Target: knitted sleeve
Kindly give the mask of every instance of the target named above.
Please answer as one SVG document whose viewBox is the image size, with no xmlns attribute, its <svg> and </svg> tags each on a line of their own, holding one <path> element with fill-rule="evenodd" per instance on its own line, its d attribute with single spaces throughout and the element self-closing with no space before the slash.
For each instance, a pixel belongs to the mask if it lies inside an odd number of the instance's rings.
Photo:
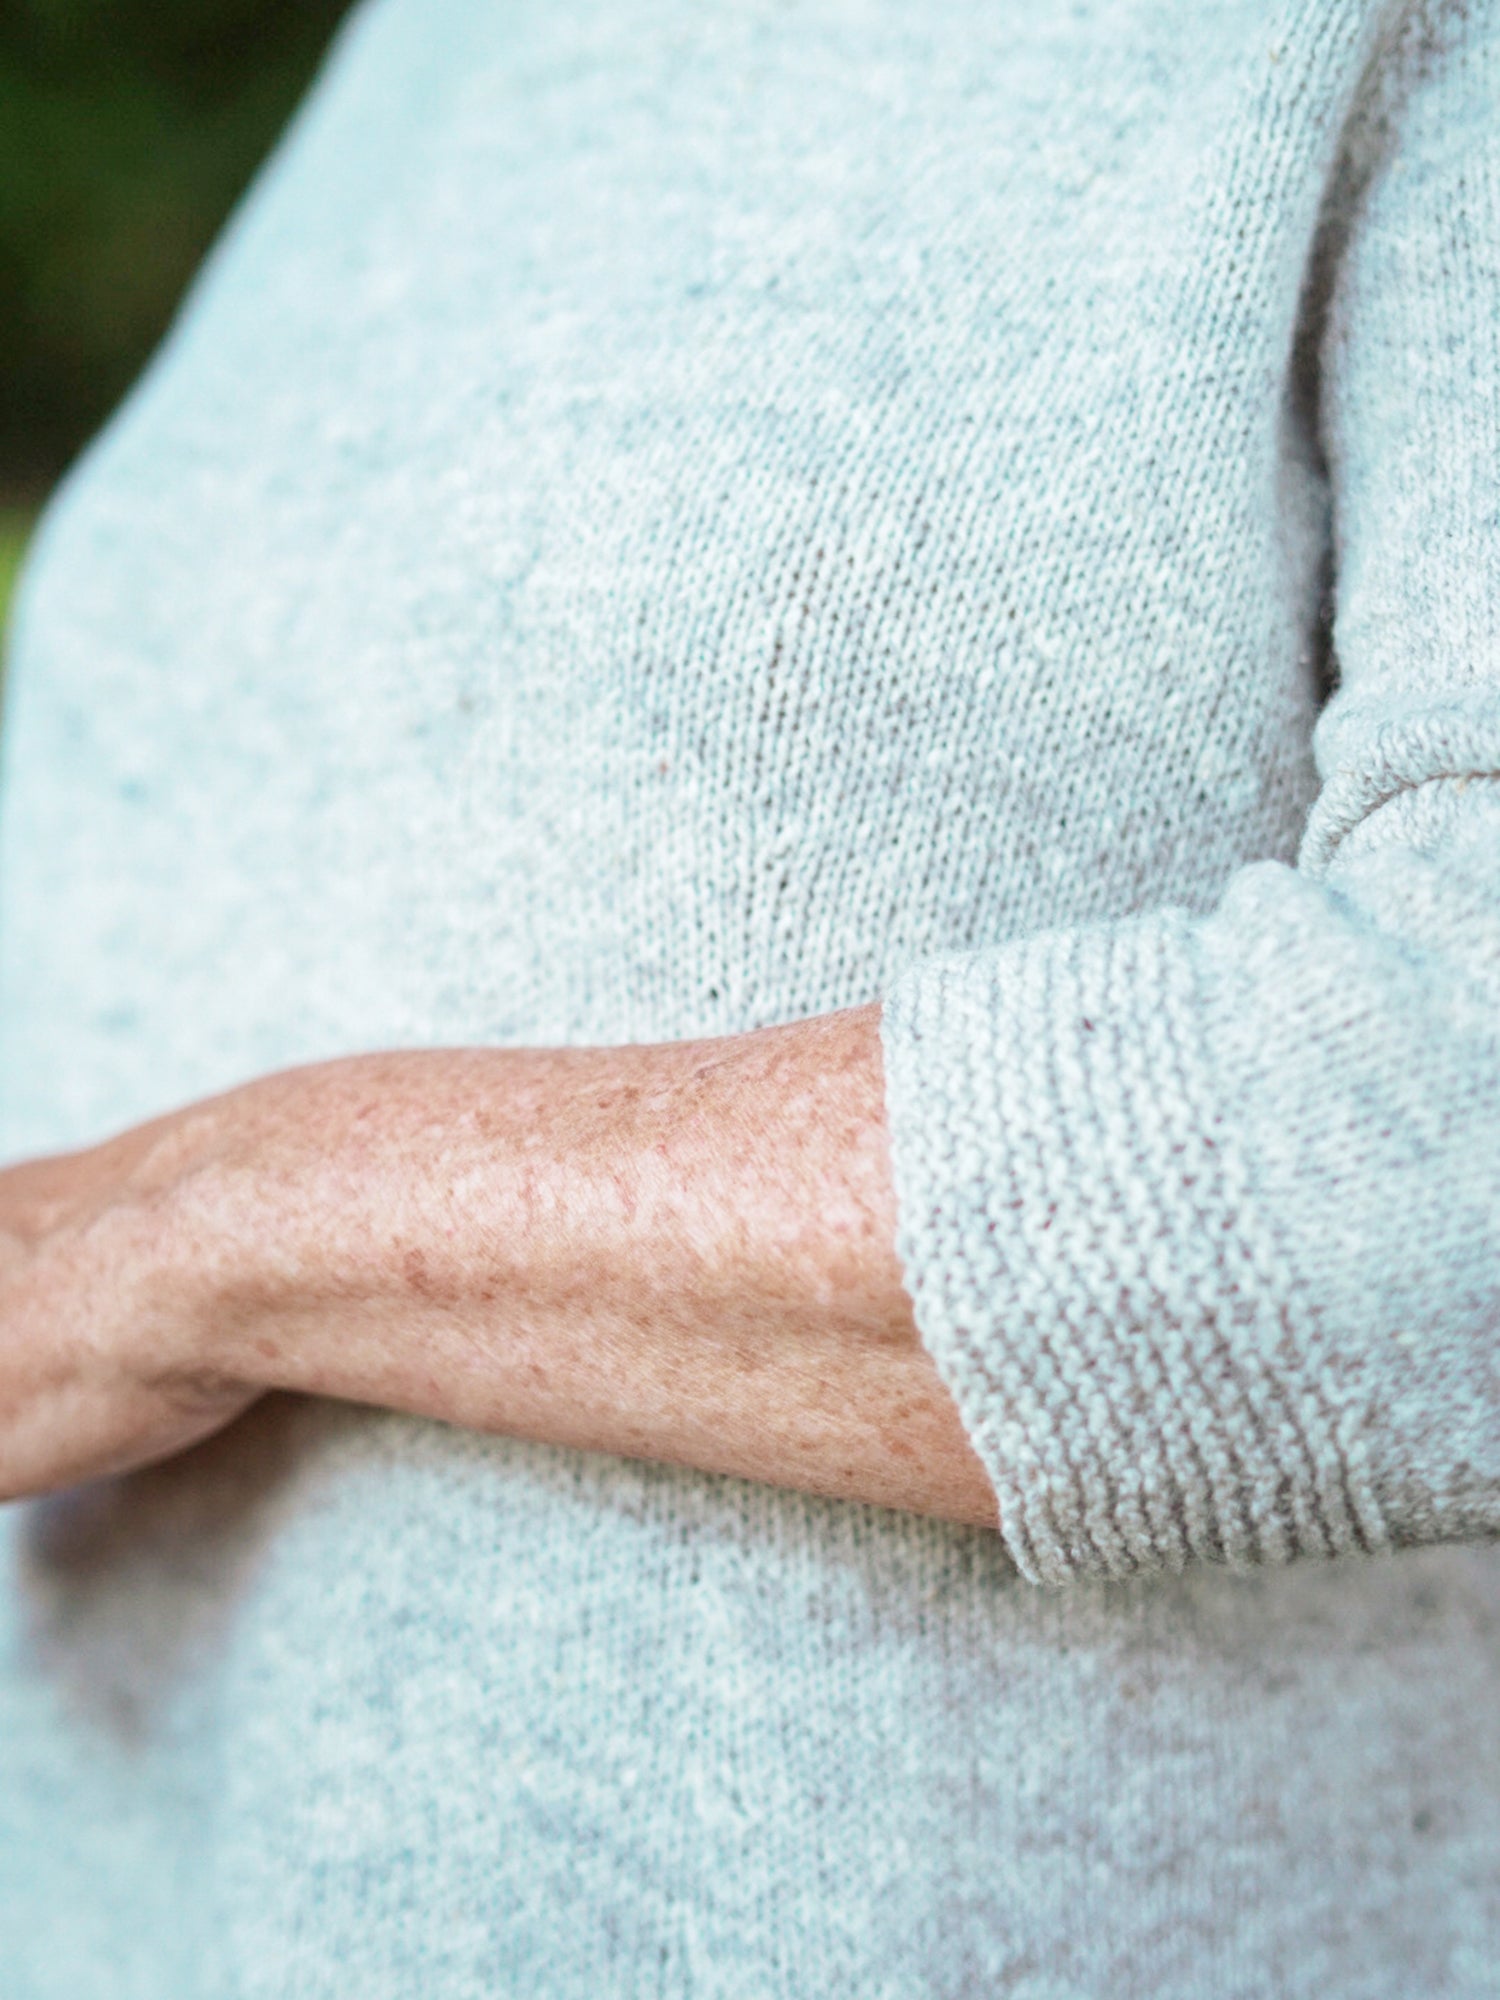
<svg viewBox="0 0 1500 2000">
<path fill-rule="evenodd" d="M 993 1482 L 1001 1532 L 1021 1572 L 1039 1582 L 1177 1569 L 1197 1559 L 1246 1564 L 1500 1534 L 1500 30 L 1488 4 L 1446 10 L 1465 24 L 1446 50 L 1415 49 L 1426 73 L 1365 167 L 1334 270 L 1320 353 L 1320 423 L 1334 502 L 1336 693 L 1320 715 L 1313 743 L 1321 786 L 1294 867 L 1262 860 L 1241 868 L 1208 915 L 1170 907 L 911 965 L 886 994 L 883 1033 L 902 1260 L 920 1328 Z"/>
</svg>

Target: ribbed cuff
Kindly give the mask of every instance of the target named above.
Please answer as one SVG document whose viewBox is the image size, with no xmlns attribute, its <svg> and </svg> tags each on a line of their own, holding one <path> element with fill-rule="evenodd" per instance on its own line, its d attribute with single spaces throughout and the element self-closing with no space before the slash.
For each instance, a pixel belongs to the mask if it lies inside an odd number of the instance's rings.
<svg viewBox="0 0 1500 2000">
<path fill-rule="evenodd" d="M 1329 1403 L 1320 1368 L 1318 1325 L 1256 1203 L 1207 1053 L 1206 1000 L 1193 917 L 1174 908 L 1144 918 L 1046 933 L 983 952 L 919 962 L 885 996 L 882 1033 L 899 1219 L 898 1247 L 920 1330 L 995 1487 L 1001 1533 L 1021 1573 L 1044 1583 L 1180 1569 L 1193 1558 L 1246 1565 L 1378 1546 L 1388 1539 L 1366 1467 L 1359 1411 Z"/>
</svg>

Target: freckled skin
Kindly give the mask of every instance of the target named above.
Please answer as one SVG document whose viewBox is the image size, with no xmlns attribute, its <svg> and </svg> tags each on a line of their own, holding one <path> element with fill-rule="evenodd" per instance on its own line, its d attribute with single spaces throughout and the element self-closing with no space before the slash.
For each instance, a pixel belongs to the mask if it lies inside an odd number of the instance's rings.
<svg viewBox="0 0 1500 2000">
<path fill-rule="evenodd" d="M 714 1041 L 612 1049 L 418 1051 L 368 1055 L 273 1075 L 82 1152 L 0 1172 L 0 1495 L 35 1492 L 166 1456 L 222 1426 L 268 1388 L 308 1391 L 567 1446 L 659 1460 L 994 1526 L 994 1497 L 916 1330 L 898 1262 L 875 1006 Z"/>
</svg>

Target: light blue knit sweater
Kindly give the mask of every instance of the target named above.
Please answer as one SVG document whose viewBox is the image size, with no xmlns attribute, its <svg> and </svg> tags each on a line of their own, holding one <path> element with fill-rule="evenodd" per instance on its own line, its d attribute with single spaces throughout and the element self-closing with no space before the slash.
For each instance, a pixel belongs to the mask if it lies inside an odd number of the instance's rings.
<svg viewBox="0 0 1500 2000">
<path fill-rule="evenodd" d="M 162 357 L 50 514 L 14 627 L 0 852 L 0 1149 L 63 1147 L 266 1068 L 371 1045 L 623 1041 L 728 1032 L 882 996 L 902 1248 L 922 1327 L 995 1483 L 1000 1534 L 288 1398 L 165 1468 L 0 1515 L 0 2000 L 1457 2000 L 1500 1992 L 1500 1053 L 1500 5 L 1439 0 L 735 0 L 378 0 L 358 12 L 309 106 L 218 252 Z"/>
</svg>

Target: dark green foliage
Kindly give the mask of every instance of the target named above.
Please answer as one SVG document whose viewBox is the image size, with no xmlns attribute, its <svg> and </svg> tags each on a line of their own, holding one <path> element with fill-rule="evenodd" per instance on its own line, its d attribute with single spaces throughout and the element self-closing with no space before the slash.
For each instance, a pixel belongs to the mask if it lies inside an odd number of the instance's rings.
<svg viewBox="0 0 1500 2000">
<path fill-rule="evenodd" d="M 44 485 L 108 413 L 162 333 L 186 281 L 240 191 L 300 96 L 347 0 L 0 0 L 0 492 Z"/>
<path fill-rule="evenodd" d="M 3 637 L 11 593 L 31 527 L 30 517 L 18 510 L 0 510 L 0 646 L 3 646 Z"/>
</svg>

